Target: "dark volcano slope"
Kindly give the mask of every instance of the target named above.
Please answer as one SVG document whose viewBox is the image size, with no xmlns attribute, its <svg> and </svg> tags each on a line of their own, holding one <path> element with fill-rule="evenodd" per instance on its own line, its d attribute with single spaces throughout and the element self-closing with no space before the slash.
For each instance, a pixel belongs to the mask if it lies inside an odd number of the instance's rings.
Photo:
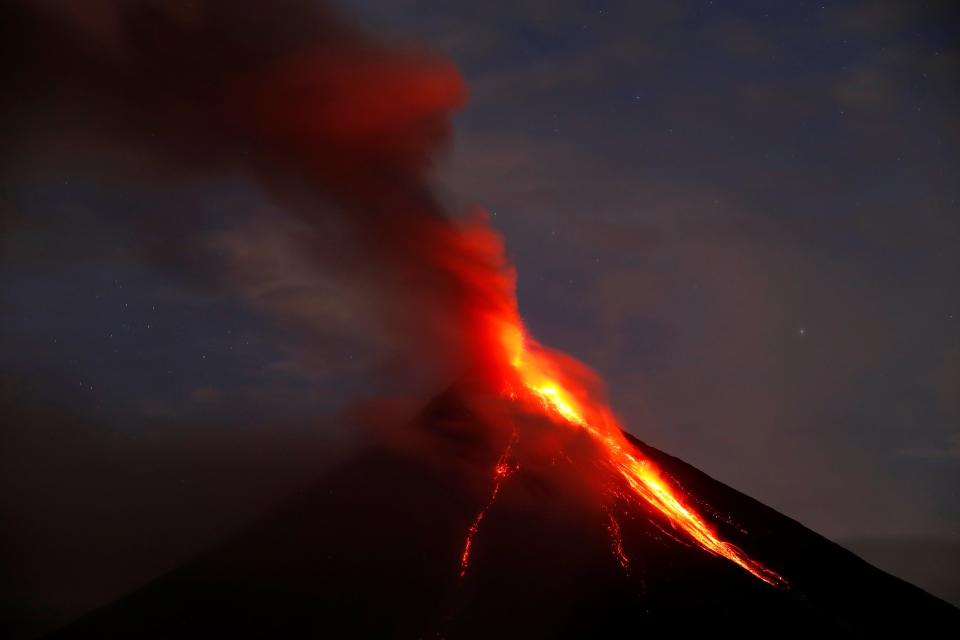
<svg viewBox="0 0 960 640">
<path fill-rule="evenodd" d="M 688 544 L 643 507 L 598 499 L 604 488 L 589 486 L 589 446 L 583 435 L 547 422 L 469 406 L 452 392 L 430 404 L 401 443 L 370 448 L 324 476 L 312 488 L 210 553 L 54 634 L 56 638 L 209 638 L 392 637 L 459 638 L 639 636 L 653 632 L 685 637 L 692 633 L 739 637 L 859 636 L 908 631 L 912 637 L 933 637 L 960 628 L 960 611 L 908 584 L 882 572 L 792 520 L 714 480 L 690 466 L 637 441 L 637 446 L 684 488 L 722 535 L 789 580 L 789 588 L 772 588 L 728 562 Z M 475 537 L 468 573 L 458 576 L 465 534 L 493 488 L 492 469 L 515 428 L 520 435 L 513 456 L 520 468 L 508 478 Z M 617 515 L 629 564 L 626 571 L 612 554 L 608 512 Z"/>
</svg>

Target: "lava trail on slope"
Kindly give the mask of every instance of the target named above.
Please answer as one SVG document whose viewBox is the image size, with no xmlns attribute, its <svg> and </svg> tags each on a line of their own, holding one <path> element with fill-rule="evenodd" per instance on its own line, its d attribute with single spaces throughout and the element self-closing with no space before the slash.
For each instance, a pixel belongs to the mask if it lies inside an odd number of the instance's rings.
<svg viewBox="0 0 960 640">
<path fill-rule="evenodd" d="M 596 439 L 581 429 L 559 429 L 551 419 L 501 396 L 480 394 L 458 386 L 435 398 L 412 422 L 406 422 L 323 476 L 308 490 L 203 556 L 57 633 L 58 638 L 356 637 L 539 638 L 612 636 L 627 633 L 736 633 L 740 638 L 843 633 L 853 637 L 893 631 L 921 634 L 960 623 L 957 609 L 875 568 L 794 521 L 721 484 L 688 465 L 625 435 L 627 441 L 671 482 L 727 516 L 709 520 L 718 535 L 791 580 L 788 588 L 772 587 L 729 560 L 706 551 L 633 496 L 611 493 Z M 465 534 L 490 500 L 494 471 L 499 463 L 509 464 L 508 476 L 474 536 L 466 575 L 460 576 Z"/>
</svg>

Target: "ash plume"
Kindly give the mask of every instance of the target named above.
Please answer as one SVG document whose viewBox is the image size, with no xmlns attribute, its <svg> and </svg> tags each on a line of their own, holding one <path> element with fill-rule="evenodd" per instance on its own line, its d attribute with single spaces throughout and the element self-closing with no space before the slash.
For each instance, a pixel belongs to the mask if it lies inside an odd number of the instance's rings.
<svg viewBox="0 0 960 640">
<path fill-rule="evenodd" d="M 144 257 L 175 268 L 185 280 L 230 291 L 269 315 L 286 331 L 310 333 L 312 317 L 274 296 L 259 295 L 271 269 L 286 271 L 280 278 L 349 281 L 347 296 L 361 292 L 364 318 L 391 348 L 416 353 L 421 365 L 438 364 L 446 377 L 482 355 L 475 338 L 465 338 L 477 309 L 503 303 L 512 284 L 498 239 L 479 222 L 475 232 L 463 233 L 443 209 L 429 183 L 431 164 L 450 137 L 449 113 L 466 100 L 463 80 L 449 61 L 414 46 L 378 40 L 351 25 L 322 4 L 297 0 L 238 2 L 207 0 L 184 6 L 146 0 L 106 0 L 93 3 L 19 2 L 3 8 L 0 129 L 5 149 L 3 180 L 82 174 L 102 182 L 123 181 L 161 185 L 202 185 L 236 175 L 252 178 L 284 214 L 267 230 L 248 226 L 241 210 L 213 236 L 201 212 L 130 213 Z M 4 224 L 30 224 L 28 211 L 6 211 Z"/>
</svg>

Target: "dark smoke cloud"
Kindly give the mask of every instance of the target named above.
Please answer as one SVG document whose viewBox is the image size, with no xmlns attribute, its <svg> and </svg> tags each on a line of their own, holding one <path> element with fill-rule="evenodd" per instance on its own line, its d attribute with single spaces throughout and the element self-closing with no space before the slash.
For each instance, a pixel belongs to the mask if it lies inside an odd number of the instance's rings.
<svg viewBox="0 0 960 640">
<path fill-rule="evenodd" d="M 271 339 L 287 360 L 254 359 L 260 377 L 226 392 L 202 385 L 189 395 L 197 414 L 138 412 L 139 392 L 117 389 L 103 412 L 88 417 L 69 400 L 84 367 L 74 370 L 58 343 L 30 351 L 25 373 L 10 359 L 0 369 L 0 412 L 11 427 L 5 435 L 4 513 L 15 523 L 3 536 L 0 624 L 47 629 L 172 567 L 253 516 L 339 454 L 338 427 L 302 410 L 285 376 L 308 382 L 310 399 L 334 395 L 347 386 L 329 380 L 349 369 L 343 336 L 376 343 L 374 358 L 386 357 L 388 377 L 399 381 L 411 404 L 445 385 L 484 354 L 471 337 L 477 310 L 501 303 L 513 279 L 502 263 L 502 247 L 483 223 L 466 228 L 445 210 L 430 185 L 431 166 L 450 138 L 449 113 L 465 100 L 464 82 L 450 62 L 414 46 L 366 36 L 317 1 L 209 0 L 185 4 L 142 0 L 6 2 L 0 10 L 0 186 L 5 194 L 0 210 L 0 272 L 12 282 L 23 264 L 59 274 L 101 265 L 111 276 L 134 264 L 175 283 L 175 295 L 238 300 L 272 324 Z M 42 197 L 68 181 L 109 197 L 59 206 Z M 212 210 L 202 194 L 227 184 L 232 210 Z M 131 367 L 148 367 L 146 379 L 161 381 L 160 363 L 132 348 Z M 355 408 L 365 423 L 349 430 L 376 429 L 372 405 Z M 383 430 L 393 427 L 403 413 L 390 405 Z M 230 395 L 244 395 L 242 409 L 229 409 Z M 172 499 L 190 486 L 190 500 Z M 106 321 L 89 332 L 113 331 Z M 170 344 L 149 336 L 155 350 Z"/>
<path fill-rule="evenodd" d="M 486 290 L 490 279 L 470 276 L 471 270 L 490 274 L 502 270 L 500 245 L 484 230 L 463 241 L 427 181 L 433 157 L 449 139 L 448 113 L 466 99 L 463 81 L 451 63 L 413 46 L 385 43 L 365 35 L 316 2 L 285 0 L 278 2 L 208 0 L 184 6 L 143 0 L 86 3 L 18 2 L 3 10 L 2 123 L 5 180 L 83 174 L 105 181 L 162 185 L 204 184 L 237 174 L 253 178 L 285 215 L 267 227 L 248 224 L 240 212 L 214 235 L 201 214 L 141 211 L 134 219 L 144 257 L 177 269 L 185 280 L 228 288 L 292 333 L 310 333 L 314 315 L 302 312 L 305 302 L 287 295 L 259 296 L 266 272 L 279 270 L 300 282 L 337 276 L 336 295 L 359 297 L 365 323 L 396 352 L 443 355 L 429 360 L 447 376 L 474 358 L 464 334 L 466 311 L 502 298 Z M 29 213 L 6 211 L 7 224 L 29 224 Z M 508 274 L 493 286 L 510 286 Z"/>
</svg>

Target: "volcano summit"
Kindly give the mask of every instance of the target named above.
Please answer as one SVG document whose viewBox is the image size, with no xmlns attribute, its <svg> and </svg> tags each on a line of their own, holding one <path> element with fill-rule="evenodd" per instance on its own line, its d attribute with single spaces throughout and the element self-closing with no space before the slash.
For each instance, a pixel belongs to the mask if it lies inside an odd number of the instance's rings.
<svg viewBox="0 0 960 640">
<path fill-rule="evenodd" d="M 624 439 L 635 454 L 651 461 L 680 498 L 699 509 L 709 529 L 778 579 L 766 580 L 698 544 L 657 509 L 622 494 L 611 495 L 597 474 L 599 444 L 584 431 L 562 430 L 544 416 L 516 410 L 515 404 L 454 389 L 433 400 L 404 430 L 405 437 L 368 448 L 323 477 L 294 500 L 200 558 L 55 634 L 55 638 L 186 638 L 405 637 L 486 638 L 605 637 L 659 633 L 735 635 L 739 637 L 862 636 L 898 632 L 931 636 L 960 623 L 959 610 L 877 569 L 792 520 L 714 480 L 694 468 L 627 435 Z"/>
</svg>

